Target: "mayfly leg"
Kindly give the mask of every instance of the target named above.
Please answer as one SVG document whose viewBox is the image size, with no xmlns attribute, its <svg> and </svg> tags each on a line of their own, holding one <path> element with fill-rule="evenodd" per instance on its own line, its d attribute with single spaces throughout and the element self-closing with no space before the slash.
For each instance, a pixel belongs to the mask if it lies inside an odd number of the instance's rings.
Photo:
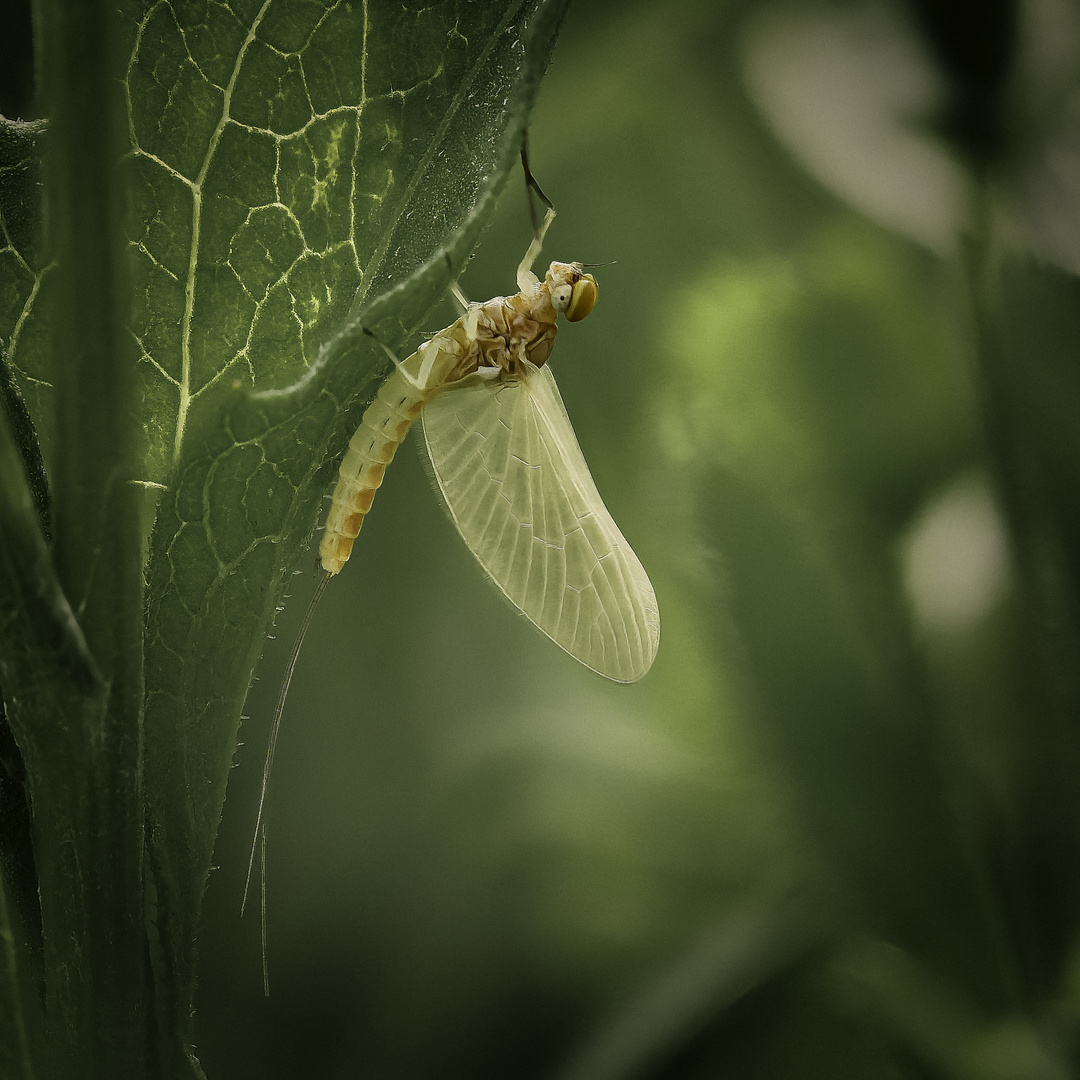
<svg viewBox="0 0 1080 1080">
<path fill-rule="evenodd" d="M 454 276 L 454 270 L 450 254 L 447 252 L 444 257 L 446 265 L 451 277 L 451 281 L 448 290 L 462 313 L 467 312 L 470 306 L 470 303 L 461 290 Z"/>
<path fill-rule="evenodd" d="M 517 272 L 517 282 L 519 290 L 523 292 L 540 281 L 532 271 L 532 267 L 541 252 L 546 232 L 557 213 L 550 199 L 546 196 L 533 175 L 529 166 L 528 157 L 527 132 L 523 136 L 521 150 L 521 160 L 525 178 L 530 216 L 533 228 L 533 240 L 520 263 Z M 533 197 L 534 193 L 546 209 L 543 222 L 538 223 Z"/>
<path fill-rule="evenodd" d="M 464 295 L 456 281 L 451 283 L 450 288 L 451 295 L 460 308 L 463 313 L 469 311 L 470 303 Z"/>
<path fill-rule="evenodd" d="M 527 130 L 523 135 L 520 155 L 526 184 L 530 217 L 533 228 L 534 237 L 542 237 L 550 221 L 545 220 L 543 225 L 538 224 L 533 197 L 534 193 L 541 202 L 550 216 L 554 217 L 555 209 L 553 204 L 540 187 L 531 170 L 528 158 L 528 135 Z"/>
<path fill-rule="evenodd" d="M 403 363 L 393 351 L 371 330 L 365 326 L 361 326 L 361 332 L 375 341 L 394 365 L 396 369 L 407 382 L 416 390 L 424 390 L 423 384 L 404 367 Z"/>
</svg>

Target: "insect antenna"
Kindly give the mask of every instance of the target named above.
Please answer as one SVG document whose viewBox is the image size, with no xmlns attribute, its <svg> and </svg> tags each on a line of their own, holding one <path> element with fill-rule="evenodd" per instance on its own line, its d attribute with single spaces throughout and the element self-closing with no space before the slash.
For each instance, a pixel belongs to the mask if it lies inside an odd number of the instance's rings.
<svg viewBox="0 0 1080 1080">
<path fill-rule="evenodd" d="M 256 851 L 260 851 L 260 902 L 263 984 L 265 996 L 269 997 L 269 985 L 267 951 L 267 912 L 266 889 L 266 833 L 264 815 L 271 772 L 286 698 L 301 649 L 315 611 L 328 583 L 333 575 L 325 572 L 311 600 L 302 622 L 286 667 L 272 721 L 265 760 L 254 835 L 247 871 L 241 907 L 241 917 L 245 911 L 250 887 Z"/>
</svg>

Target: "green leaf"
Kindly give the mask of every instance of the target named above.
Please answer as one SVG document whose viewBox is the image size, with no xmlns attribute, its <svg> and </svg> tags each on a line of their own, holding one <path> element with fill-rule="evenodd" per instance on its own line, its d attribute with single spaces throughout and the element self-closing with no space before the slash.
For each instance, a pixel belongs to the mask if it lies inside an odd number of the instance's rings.
<svg viewBox="0 0 1080 1080">
<path fill-rule="evenodd" d="M 384 351 L 360 330 L 371 326 L 390 348 L 402 348 L 471 251 L 512 164 L 565 4 L 529 2 L 505 6 L 439 4 L 418 15 L 393 5 L 259 7 L 199 10 L 188 24 L 178 9 L 158 5 L 132 26 L 128 87 L 135 151 L 126 163 L 137 206 L 130 228 L 135 246 L 140 388 L 146 413 L 142 454 L 145 480 L 165 483 L 150 548 L 148 580 L 146 763 L 167 1014 L 185 1016 L 194 983 L 195 933 L 243 704 L 264 639 L 288 579 L 319 520 L 319 500 L 350 434 L 388 365 Z"/>
</svg>

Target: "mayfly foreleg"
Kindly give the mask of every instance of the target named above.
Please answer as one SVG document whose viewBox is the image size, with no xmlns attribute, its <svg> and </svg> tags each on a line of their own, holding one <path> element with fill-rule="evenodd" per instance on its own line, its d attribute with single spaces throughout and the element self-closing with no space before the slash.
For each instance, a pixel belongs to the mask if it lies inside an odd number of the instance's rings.
<svg viewBox="0 0 1080 1080">
<path fill-rule="evenodd" d="M 520 156 L 525 179 L 530 217 L 533 228 L 533 239 L 519 265 L 517 272 L 517 284 L 520 291 L 525 291 L 539 282 L 539 278 L 532 272 L 532 268 L 542 249 L 545 235 L 556 214 L 553 204 L 540 187 L 529 167 L 527 135 L 527 131 L 523 136 Z M 538 223 L 533 198 L 534 193 L 545 208 L 546 212 L 542 223 Z"/>
<path fill-rule="evenodd" d="M 463 313 L 467 312 L 471 306 L 469 302 L 458 285 L 455 280 L 448 288 L 453 298 L 458 305 Z"/>
<path fill-rule="evenodd" d="M 361 327 L 362 332 L 367 336 L 372 338 L 384 352 L 404 379 L 418 390 L 422 390 L 423 386 L 418 377 L 409 372 L 405 366 L 405 362 L 401 361 L 393 351 L 372 331 L 366 327 Z"/>
<path fill-rule="evenodd" d="M 447 252 L 444 257 L 447 268 L 451 276 L 451 281 L 448 289 L 452 298 L 458 306 L 462 314 L 468 311 L 470 307 L 470 303 L 461 290 L 455 277 L 453 265 L 450 255 Z"/>
<path fill-rule="evenodd" d="M 540 187 L 531 170 L 528 157 L 528 135 L 527 130 L 523 135 L 520 155 L 526 186 L 530 217 L 533 229 L 534 237 L 542 237 L 555 214 L 555 209 L 553 204 Z M 543 225 L 538 225 L 533 197 L 534 193 L 547 212 Z"/>
</svg>

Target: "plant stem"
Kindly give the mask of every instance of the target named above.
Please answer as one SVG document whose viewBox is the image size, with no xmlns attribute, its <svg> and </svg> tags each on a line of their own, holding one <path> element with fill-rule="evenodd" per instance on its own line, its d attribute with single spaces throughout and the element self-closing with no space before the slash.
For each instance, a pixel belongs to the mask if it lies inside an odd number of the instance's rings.
<svg viewBox="0 0 1080 1080">
<path fill-rule="evenodd" d="M 145 1077 L 148 1018 L 143 882 L 142 714 L 142 573 L 132 468 L 134 360 L 124 324 L 129 307 L 122 235 L 123 191 L 117 164 L 126 147 L 126 127 L 115 61 L 116 10 L 108 0 L 38 0 L 36 25 L 40 38 L 39 90 L 51 121 L 46 174 L 46 217 L 50 254 L 57 264 L 54 304 L 50 312 L 58 435 L 53 471 L 55 575 L 82 634 L 97 677 L 83 681 L 68 671 L 63 690 L 42 695 L 32 734 L 25 719 L 19 729 L 32 793 L 46 963 L 46 1002 L 52 1072 L 67 1077 Z"/>
</svg>

